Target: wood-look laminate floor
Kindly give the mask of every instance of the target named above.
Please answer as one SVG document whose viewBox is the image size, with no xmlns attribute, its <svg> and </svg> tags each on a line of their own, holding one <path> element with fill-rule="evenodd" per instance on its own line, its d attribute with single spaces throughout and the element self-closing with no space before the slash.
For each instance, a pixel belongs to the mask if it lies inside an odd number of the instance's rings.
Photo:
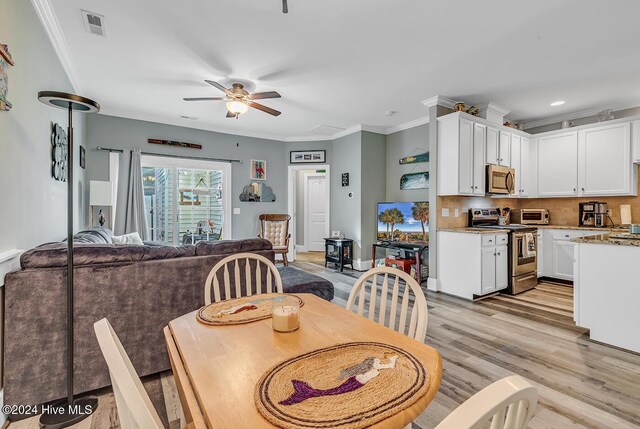
<svg viewBox="0 0 640 429">
<path fill-rule="evenodd" d="M 414 428 L 428 429 L 434 427 L 462 402 L 494 381 L 512 374 L 518 374 L 527 378 L 538 388 L 540 399 L 536 414 L 530 425 L 534 429 L 588 428 L 593 429 L 610 428 L 615 429 L 640 428 L 640 355 L 617 349 L 590 341 L 585 330 L 574 326 L 572 312 L 572 288 L 544 282 L 535 289 L 514 297 L 498 296 L 474 303 L 441 294 L 428 293 L 429 321 L 426 342 L 441 352 L 444 370 L 441 387 L 434 401 L 414 423 Z M 146 380 L 145 385 L 162 417 L 170 429 L 179 428 L 180 407 L 171 374 L 166 373 Z M 336 291 L 334 303 L 344 307 L 350 290 L 360 273 L 347 270 L 343 273 L 323 267 L 315 261 L 298 260 L 291 265 L 333 281 Z M 98 413 L 75 427 L 88 429 L 119 428 L 112 392 L 105 390 L 99 393 L 100 405 Z M 10 429 L 37 428 L 37 417 L 10 424 Z"/>
</svg>

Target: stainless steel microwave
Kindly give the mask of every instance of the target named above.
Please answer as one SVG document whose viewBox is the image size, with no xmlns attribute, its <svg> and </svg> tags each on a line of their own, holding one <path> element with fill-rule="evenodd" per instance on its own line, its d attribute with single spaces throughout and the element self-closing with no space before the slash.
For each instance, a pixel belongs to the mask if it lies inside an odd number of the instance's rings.
<svg viewBox="0 0 640 429">
<path fill-rule="evenodd" d="M 495 165 L 487 165 L 486 170 L 486 192 L 489 194 L 510 194 L 514 193 L 515 185 L 515 170 L 512 168 Z"/>
<path fill-rule="evenodd" d="M 550 220 L 549 209 L 515 209 L 511 211 L 510 222 L 514 224 L 522 224 L 541 225 L 545 225 L 549 224 Z"/>
</svg>

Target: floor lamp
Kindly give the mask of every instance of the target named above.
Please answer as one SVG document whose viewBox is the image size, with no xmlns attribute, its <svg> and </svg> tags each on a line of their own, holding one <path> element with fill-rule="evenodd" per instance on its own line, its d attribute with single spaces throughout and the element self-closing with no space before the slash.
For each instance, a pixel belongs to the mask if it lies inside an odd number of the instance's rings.
<svg viewBox="0 0 640 429">
<path fill-rule="evenodd" d="M 38 93 L 38 100 L 47 105 L 66 110 L 68 114 L 67 202 L 67 303 L 66 307 L 67 313 L 67 398 L 60 403 L 53 405 L 62 412 L 42 413 L 40 420 L 41 427 L 48 429 L 61 429 L 75 424 L 89 416 L 97 406 L 97 399 L 92 397 L 79 398 L 74 400 L 74 358 L 73 354 L 74 334 L 73 295 L 74 291 L 73 274 L 73 193 L 74 189 L 73 174 L 74 167 L 73 150 L 73 112 L 94 113 L 100 110 L 99 104 L 93 100 L 73 94 L 51 91 L 43 91 Z"/>
</svg>

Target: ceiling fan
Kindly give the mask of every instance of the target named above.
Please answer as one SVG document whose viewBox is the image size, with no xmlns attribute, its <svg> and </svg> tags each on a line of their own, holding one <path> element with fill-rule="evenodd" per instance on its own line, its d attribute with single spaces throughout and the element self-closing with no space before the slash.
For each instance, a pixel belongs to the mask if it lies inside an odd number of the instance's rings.
<svg viewBox="0 0 640 429">
<path fill-rule="evenodd" d="M 281 112 L 258 103 L 254 101 L 259 99 L 280 98 L 280 94 L 275 91 L 261 92 L 251 94 L 245 90 L 242 84 L 238 83 L 234 83 L 231 88 L 226 88 L 222 85 L 214 81 L 209 80 L 205 80 L 205 82 L 223 91 L 227 95 L 224 97 L 206 97 L 184 98 L 185 101 L 226 101 L 226 106 L 228 111 L 226 117 L 229 118 L 236 118 L 245 113 L 252 107 L 274 116 L 279 116 Z"/>
</svg>

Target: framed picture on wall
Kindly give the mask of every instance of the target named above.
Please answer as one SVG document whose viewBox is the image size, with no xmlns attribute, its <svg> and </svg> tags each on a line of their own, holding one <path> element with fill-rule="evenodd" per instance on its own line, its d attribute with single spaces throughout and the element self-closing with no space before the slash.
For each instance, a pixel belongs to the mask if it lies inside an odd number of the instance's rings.
<svg viewBox="0 0 640 429">
<path fill-rule="evenodd" d="M 253 160 L 252 158 L 250 165 L 250 180 L 266 180 L 266 160 Z"/>
<path fill-rule="evenodd" d="M 309 163 L 326 163 L 326 150 L 316 150 L 314 151 L 290 151 L 290 164 Z"/>
</svg>

